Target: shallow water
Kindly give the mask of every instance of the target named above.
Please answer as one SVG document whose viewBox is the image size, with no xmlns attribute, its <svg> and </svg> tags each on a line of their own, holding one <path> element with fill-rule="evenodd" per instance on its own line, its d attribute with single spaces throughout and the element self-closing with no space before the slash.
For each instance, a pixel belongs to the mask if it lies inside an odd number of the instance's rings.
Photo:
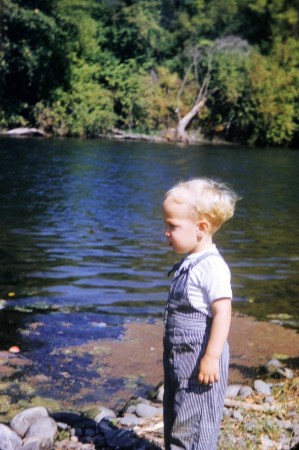
<svg viewBox="0 0 299 450">
<path fill-rule="evenodd" d="M 169 284 L 166 273 L 176 260 L 164 238 L 161 205 L 164 192 L 178 180 L 198 176 L 209 176 L 219 178 L 231 184 L 242 197 L 234 218 L 226 224 L 214 239 L 232 269 L 234 309 L 263 320 L 274 320 L 297 328 L 299 315 L 298 298 L 299 291 L 298 182 L 299 152 L 280 149 L 255 149 L 224 146 L 188 146 L 165 145 L 92 140 L 20 139 L 0 138 L 0 207 L 1 217 L 0 240 L 0 327 L 1 349 L 7 349 L 13 344 L 19 345 L 24 353 L 36 362 L 36 370 L 42 367 L 43 362 L 56 348 L 82 344 L 90 339 L 120 336 L 124 322 L 161 318 Z"/>
</svg>

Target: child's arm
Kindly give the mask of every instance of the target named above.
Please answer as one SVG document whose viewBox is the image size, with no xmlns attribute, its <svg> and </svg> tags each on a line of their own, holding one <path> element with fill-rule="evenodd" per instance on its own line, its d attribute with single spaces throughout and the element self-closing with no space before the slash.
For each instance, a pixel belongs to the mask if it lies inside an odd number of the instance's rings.
<svg viewBox="0 0 299 450">
<path fill-rule="evenodd" d="M 210 384 L 219 381 L 219 361 L 223 347 L 227 339 L 229 331 L 231 318 L 231 299 L 227 298 L 223 298 L 213 302 L 212 305 L 213 318 L 210 336 L 206 351 L 200 362 L 198 379 L 201 384 Z"/>
</svg>

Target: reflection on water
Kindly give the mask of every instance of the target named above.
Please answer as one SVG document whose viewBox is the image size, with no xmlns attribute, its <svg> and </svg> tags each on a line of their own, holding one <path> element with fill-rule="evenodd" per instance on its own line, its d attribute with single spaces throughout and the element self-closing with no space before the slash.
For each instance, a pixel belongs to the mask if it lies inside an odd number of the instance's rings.
<svg viewBox="0 0 299 450">
<path fill-rule="evenodd" d="M 259 150 L 222 147 L 184 147 L 139 143 L 121 143 L 97 141 L 13 139 L 1 139 L 0 199 L 1 215 L 0 246 L 1 270 L 0 286 L 2 299 L 7 300 L 6 308 L 21 309 L 30 313 L 41 309 L 48 313 L 52 310 L 67 308 L 79 312 L 87 310 L 101 314 L 109 321 L 111 315 L 133 318 L 141 316 L 161 316 L 169 282 L 164 275 L 176 258 L 168 248 L 163 235 L 161 204 L 165 190 L 178 180 L 195 176 L 213 176 L 229 182 L 243 198 L 239 204 L 235 217 L 216 236 L 217 243 L 232 268 L 236 308 L 261 318 L 282 313 L 295 317 L 298 294 L 298 191 L 297 172 L 299 153 L 282 150 Z M 15 297 L 8 297 L 8 292 L 15 292 Z"/>
<path fill-rule="evenodd" d="M 1 138 L 0 143 L 0 199 L 1 217 L 0 240 L 0 312 L 2 349 L 14 342 L 30 349 L 78 344 L 88 339 L 117 336 L 123 323 L 132 320 L 148 320 L 162 316 L 169 281 L 165 275 L 176 259 L 164 240 L 161 207 L 164 192 L 178 180 L 198 176 L 212 176 L 230 183 L 243 198 L 240 202 L 234 219 L 226 223 L 215 239 L 232 270 L 235 309 L 262 319 L 276 320 L 298 327 L 299 259 L 298 226 L 298 152 L 262 149 L 161 145 L 145 143 L 124 143 L 93 140 L 65 140 L 11 139 Z M 39 323 L 38 332 L 32 332 L 33 323 Z"/>
</svg>

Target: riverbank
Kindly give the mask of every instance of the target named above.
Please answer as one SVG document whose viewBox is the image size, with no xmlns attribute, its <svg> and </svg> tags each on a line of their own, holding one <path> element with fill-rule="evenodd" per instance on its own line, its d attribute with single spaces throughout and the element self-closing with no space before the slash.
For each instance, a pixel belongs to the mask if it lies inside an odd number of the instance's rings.
<svg viewBox="0 0 299 450">
<path fill-rule="evenodd" d="M 111 395 L 105 407 L 113 409 L 117 413 L 130 398 L 136 395 L 146 397 L 149 391 L 159 384 L 163 378 L 162 359 L 162 340 L 163 326 L 161 320 L 154 323 L 135 322 L 127 324 L 122 338 L 118 340 L 110 339 L 91 341 L 79 346 L 65 347 L 59 350 L 60 355 L 68 359 L 70 371 L 61 373 L 60 392 L 59 398 L 48 398 L 41 394 L 47 391 L 47 385 L 53 383 L 53 379 L 42 374 L 30 375 L 31 361 L 21 354 L 17 355 L 4 351 L 0 352 L 0 393 L 1 401 L 0 422 L 5 423 L 21 410 L 36 406 L 46 406 L 52 413 L 64 410 L 82 411 L 102 403 L 97 394 L 107 381 L 118 386 Z M 253 385 L 254 380 L 264 375 L 264 366 L 271 358 L 276 357 L 293 370 L 298 370 L 299 334 L 294 330 L 272 323 L 260 322 L 248 316 L 233 315 L 229 340 L 231 353 L 229 384 Z M 86 371 L 94 371 L 94 378 L 90 381 L 80 380 L 82 388 L 71 397 L 62 393 L 70 384 L 75 382 L 71 369 L 77 364 L 86 363 Z M 87 400 L 80 404 L 83 395 Z"/>
<path fill-rule="evenodd" d="M 94 401 L 80 409 L 71 407 L 62 390 L 60 402 L 32 395 L 31 401 L 27 403 L 20 398 L 16 404 L 10 403 L 9 397 L 5 393 L 5 389 L 13 377 L 13 367 L 18 367 L 17 361 L 28 364 L 24 358 L 0 352 L 0 422 L 8 424 L 15 414 L 21 411 L 28 415 L 38 406 L 47 408 L 51 416 L 56 422 L 53 432 L 53 419 L 50 431 L 55 434 L 55 450 L 65 450 L 140 449 L 163 449 L 162 395 L 160 389 L 156 389 L 162 379 L 162 350 L 161 341 L 163 328 L 162 321 L 153 324 L 145 323 L 133 323 L 127 324 L 122 340 L 91 341 L 78 347 L 67 348 L 67 353 L 74 361 L 83 354 L 90 356 L 89 364 L 96 364 L 102 368 L 98 378 L 110 377 L 117 379 L 124 378 L 131 381 L 104 405 Z M 219 450 L 249 449 L 254 450 L 284 450 L 295 449 L 299 440 L 298 413 L 299 378 L 298 361 L 299 334 L 292 330 L 273 323 L 258 322 L 252 318 L 235 315 L 232 319 L 230 338 L 231 358 L 229 381 L 219 443 Z M 266 369 L 273 357 L 285 368 L 280 371 Z M 134 395 L 137 379 L 144 384 L 144 396 Z M 85 388 L 96 389 L 96 384 Z M 40 382 L 48 382 L 41 377 Z"/>
<path fill-rule="evenodd" d="M 76 410 L 89 407 L 97 403 L 103 403 L 103 397 L 106 406 L 118 411 L 130 397 L 136 395 L 144 396 L 163 379 L 162 354 L 162 339 L 163 329 L 162 320 L 153 323 L 139 322 L 131 322 L 125 325 L 124 333 L 120 339 L 106 339 L 92 340 L 77 346 L 66 346 L 55 349 L 49 356 L 56 359 L 57 369 L 46 368 L 47 358 L 45 353 L 45 365 L 43 373 L 38 372 L 34 364 L 25 353 L 11 354 L 6 350 L 0 351 L 0 395 L 9 395 L 7 409 L 2 412 L 2 419 L 10 418 L 22 408 L 38 405 L 44 399 L 45 406 L 52 410 L 67 409 Z M 253 380 L 259 376 L 262 367 L 273 357 L 283 360 L 288 367 L 298 370 L 299 333 L 292 329 L 288 329 L 276 324 L 258 321 L 251 317 L 233 315 L 229 339 L 231 356 L 230 362 L 229 383 L 252 384 Z"/>
<path fill-rule="evenodd" d="M 206 138 L 196 132 L 189 136 L 188 139 L 183 142 L 176 138 L 176 134 L 174 129 L 164 131 L 159 133 L 153 134 L 138 133 L 125 131 L 118 129 L 114 129 L 105 134 L 101 134 L 91 137 L 91 139 L 106 139 L 120 141 L 147 142 L 160 144 L 171 143 L 178 145 L 209 145 L 213 146 L 218 145 L 224 146 L 227 145 L 235 147 L 241 145 L 241 143 L 232 142 L 214 137 L 211 139 Z M 58 136 L 46 132 L 40 128 L 21 127 L 9 130 L 0 130 L 0 136 L 4 136 L 22 138 L 30 137 L 47 138 L 57 138 Z M 61 136 L 64 138 L 69 138 L 66 136 Z"/>
</svg>

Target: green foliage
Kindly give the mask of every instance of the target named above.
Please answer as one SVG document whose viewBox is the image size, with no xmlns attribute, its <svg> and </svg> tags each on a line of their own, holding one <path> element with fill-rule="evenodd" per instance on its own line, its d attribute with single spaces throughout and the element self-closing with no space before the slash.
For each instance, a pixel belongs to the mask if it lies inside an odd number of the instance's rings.
<svg viewBox="0 0 299 450">
<path fill-rule="evenodd" d="M 52 102 L 48 103 L 41 102 L 36 105 L 35 112 L 36 123 L 47 131 L 62 136 L 94 136 L 109 131 L 114 125 L 116 120 L 116 116 L 113 111 L 113 102 L 111 93 L 100 85 L 95 79 L 98 68 L 90 66 L 79 60 L 73 68 L 70 89 L 67 91 L 63 91 L 59 88 L 54 92 Z"/>
<path fill-rule="evenodd" d="M 256 116 L 254 125 L 252 123 L 253 133 L 251 139 L 261 144 L 280 145 L 285 145 L 291 141 L 298 125 L 296 124 L 297 116 L 297 103 L 299 98 L 298 81 L 298 71 L 289 71 L 287 67 L 280 64 L 276 59 L 275 54 L 267 58 L 263 58 L 259 55 L 253 56 L 249 74 L 251 98 Z"/>
<path fill-rule="evenodd" d="M 3 0 L 1 23 L 1 37 L 2 43 L 1 48 L 0 61 L 2 96 L 5 91 L 5 97 L 2 101 L 10 101 L 16 99 L 23 104 L 24 109 L 49 95 L 52 89 L 64 82 L 65 68 L 67 64 L 67 59 L 64 54 L 63 34 L 53 19 L 37 8 L 33 9 L 25 8 L 12 1 Z"/>
<path fill-rule="evenodd" d="M 146 73 L 139 79 L 138 100 L 136 107 L 138 114 L 137 124 L 138 128 L 144 131 L 159 130 L 163 130 L 175 127 L 177 119 L 176 113 L 177 103 L 176 96 L 180 86 L 180 79 L 176 74 L 170 73 L 168 69 L 164 67 L 157 67 L 156 69 Z"/>
<path fill-rule="evenodd" d="M 299 88 L 298 44 L 299 0 L 31 0 L 0 0 L 0 128 L 24 125 L 38 125 L 57 135 L 91 136 L 106 132 L 116 127 L 151 133 L 176 127 L 178 118 L 184 116 L 192 107 L 204 83 L 208 80 L 207 102 L 205 107 L 193 121 L 190 127 L 197 128 L 210 137 L 218 136 L 231 140 L 267 145 L 296 145 L 299 135 L 297 109 Z M 235 42 L 247 40 L 247 50 L 239 49 Z M 226 45 L 229 40 L 233 43 L 229 49 Z"/>
</svg>

